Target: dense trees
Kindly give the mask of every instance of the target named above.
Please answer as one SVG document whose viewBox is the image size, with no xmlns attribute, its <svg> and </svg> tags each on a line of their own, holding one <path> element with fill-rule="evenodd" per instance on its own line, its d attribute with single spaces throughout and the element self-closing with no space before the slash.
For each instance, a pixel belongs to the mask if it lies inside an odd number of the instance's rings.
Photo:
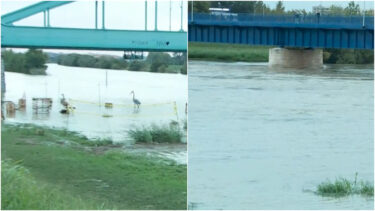
<svg viewBox="0 0 375 211">
<path fill-rule="evenodd" d="M 57 63 L 61 65 L 77 67 L 84 67 L 108 69 L 128 70 L 135 71 L 145 71 L 165 73 L 181 73 L 186 74 L 186 61 L 187 57 L 186 53 L 175 53 L 172 55 L 168 53 L 154 52 L 149 53 L 145 60 L 125 60 L 121 57 L 109 56 L 84 55 L 73 53 L 70 54 L 44 53 L 41 50 L 31 49 L 24 53 L 18 53 L 8 50 L 3 51 L 3 55 L 5 68 L 6 71 L 17 72 L 29 74 L 46 74 L 45 71 L 47 67 L 45 64 L 47 61 L 51 63 Z"/>
<path fill-rule="evenodd" d="M 44 75 L 46 74 L 45 70 L 46 70 L 45 62 L 47 61 L 47 55 L 42 52 L 41 50 L 31 49 L 24 53 L 16 53 L 11 50 L 5 50 L 3 53 L 5 71 L 13 72 L 17 72 L 21 73 L 39 75 Z"/>
<path fill-rule="evenodd" d="M 128 67 L 128 63 L 124 60 L 121 58 L 117 58 L 109 56 L 94 56 L 90 55 L 70 54 L 62 54 L 57 57 L 57 63 L 61 65 L 80 67 L 90 67 L 94 68 L 113 69 L 125 69 Z"/>
<path fill-rule="evenodd" d="M 79 55 L 81 54 L 62 54 L 57 57 L 56 61 L 51 62 L 56 62 L 61 65 L 80 67 L 87 67 L 109 69 L 125 69 L 133 71 L 148 71 L 153 72 L 168 73 L 181 72 L 181 67 L 186 59 L 186 53 L 174 53 L 172 57 L 169 53 L 155 52 L 150 52 L 145 60 L 125 60 L 121 57 L 105 56 Z M 169 68 L 170 64 L 172 67 Z"/>
</svg>

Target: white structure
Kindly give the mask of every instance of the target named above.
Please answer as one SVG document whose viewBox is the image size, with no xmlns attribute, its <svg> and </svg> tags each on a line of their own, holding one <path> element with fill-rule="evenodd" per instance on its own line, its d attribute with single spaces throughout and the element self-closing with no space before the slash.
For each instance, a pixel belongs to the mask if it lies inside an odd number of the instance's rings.
<svg viewBox="0 0 375 211">
<path fill-rule="evenodd" d="M 319 69 L 323 67 L 323 53 L 322 49 L 297 49 L 275 48 L 270 48 L 269 51 L 269 67 L 274 68 L 282 68 L 313 69 Z"/>
</svg>

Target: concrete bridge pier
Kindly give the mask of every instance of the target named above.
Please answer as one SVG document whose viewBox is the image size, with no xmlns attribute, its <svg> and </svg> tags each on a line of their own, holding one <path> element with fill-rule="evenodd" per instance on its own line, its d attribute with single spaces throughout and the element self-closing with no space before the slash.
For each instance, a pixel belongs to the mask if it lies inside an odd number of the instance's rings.
<svg viewBox="0 0 375 211">
<path fill-rule="evenodd" d="M 286 68 L 303 69 L 307 68 L 308 69 L 319 69 L 323 68 L 323 49 L 298 49 L 276 48 L 270 48 L 269 51 L 269 67 L 274 68 Z"/>
</svg>

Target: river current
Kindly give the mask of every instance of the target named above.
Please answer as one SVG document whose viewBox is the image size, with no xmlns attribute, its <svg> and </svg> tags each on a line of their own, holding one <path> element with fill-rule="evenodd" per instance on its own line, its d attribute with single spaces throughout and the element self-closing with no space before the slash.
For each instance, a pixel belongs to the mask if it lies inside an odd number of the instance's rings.
<svg viewBox="0 0 375 211">
<path fill-rule="evenodd" d="M 373 66 L 351 65 L 326 65 L 324 69 L 312 71 L 306 70 L 272 70 L 264 63 L 228 63 L 191 61 L 188 69 L 189 83 L 188 160 L 188 201 L 190 209 L 374 209 L 374 199 L 356 195 L 339 198 L 322 197 L 313 193 L 321 182 L 342 177 L 353 181 L 357 171 L 359 180 L 373 182 L 374 151 L 373 76 Z"/>
</svg>

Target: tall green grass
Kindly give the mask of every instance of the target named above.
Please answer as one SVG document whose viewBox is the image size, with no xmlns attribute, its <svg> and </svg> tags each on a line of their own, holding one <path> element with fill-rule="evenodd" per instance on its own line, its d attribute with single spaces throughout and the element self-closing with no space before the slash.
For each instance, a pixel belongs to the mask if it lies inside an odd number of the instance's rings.
<svg viewBox="0 0 375 211">
<path fill-rule="evenodd" d="M 46 210 L 57 209 L 102 209 L 104 205 L 100 205 L 93 202 L 85 201 L 82 200 L 78 197 L 72 196 L 68 194 L 44 184 L 40 184 L 35 180 L 27 169 L 16 163 L 9 160 L 5 160 L 1 162 L 2 164 L 2 172 L 1 176 L 2 182 L 2 199 L 1 208 L 4 210 L 11 210 L 16 209 L 20 210 L 24 209 L 31 210 L 38 210 L 42 209 Z"/>
<path fill-rule="evenodd" d="M 234 61 L 255 62 L 267 62 L 269 54 L 269 47 L 250 46 L 246 45 L 232 44 L 210 43 L 203 43 L 189 42 L 189 47 L 188 53 L 189 59 L 205 60 L 218 61 L 229 61 L 236 62 Z"/>
<path fill-rule="evenodd" d="M 152 124 L 152 125 L 148 127 L 142 126 L 144 127 L 137 127 L 128 131 L 128 133 L 132 140 L 136 143 L 181 143 L 182 141 L 183 134 L 181 130 L 180 129 L 179 125 L 160 125 Z"/>
<path fill-rule="evenodd" d="M 87 147 L 80 147 L 76 143 L 91 141 L 80 135 L 66 131 L 29 125 L 18 125 L 2 124 L 1 145 L 1 154 L 2 160 L 10 160 L 21 161 L 16 164 L 11 162 L 8 166 L 3 164 L 2 169 L 2 201 L 3 209 L 121 209 L 138 209 L 142 210 L 151 209 L 168 209 L 179 210 L 186 209 L 186 165 L 179 165 L 166 159 L 158 158 L 127 152 L 120 148 L 101 151 L 97 154 L 96 147 L 89 147 L 94 150 L 87 150 Z M 60 144 L 60 142 L 66 142 L 71 144 Z M 12 168 L 15 164 L 18 167 Z"/>
<path fill-rule="evenodd" d="M 324 196 L 332 196 L 339 197 L 348 195 L 353 194 L 360 194 L 366 196 L 374 196 L 374 185 L 369 182 L 365 182 L 363 181 L 357 182 L 357 175 L 359 174 L 356 174 L 354 182 L 344 178 L 339 178 L 332 182 L 328 180 L 318 185 L 316 193 L 319 195 Z"/>
</svg>

